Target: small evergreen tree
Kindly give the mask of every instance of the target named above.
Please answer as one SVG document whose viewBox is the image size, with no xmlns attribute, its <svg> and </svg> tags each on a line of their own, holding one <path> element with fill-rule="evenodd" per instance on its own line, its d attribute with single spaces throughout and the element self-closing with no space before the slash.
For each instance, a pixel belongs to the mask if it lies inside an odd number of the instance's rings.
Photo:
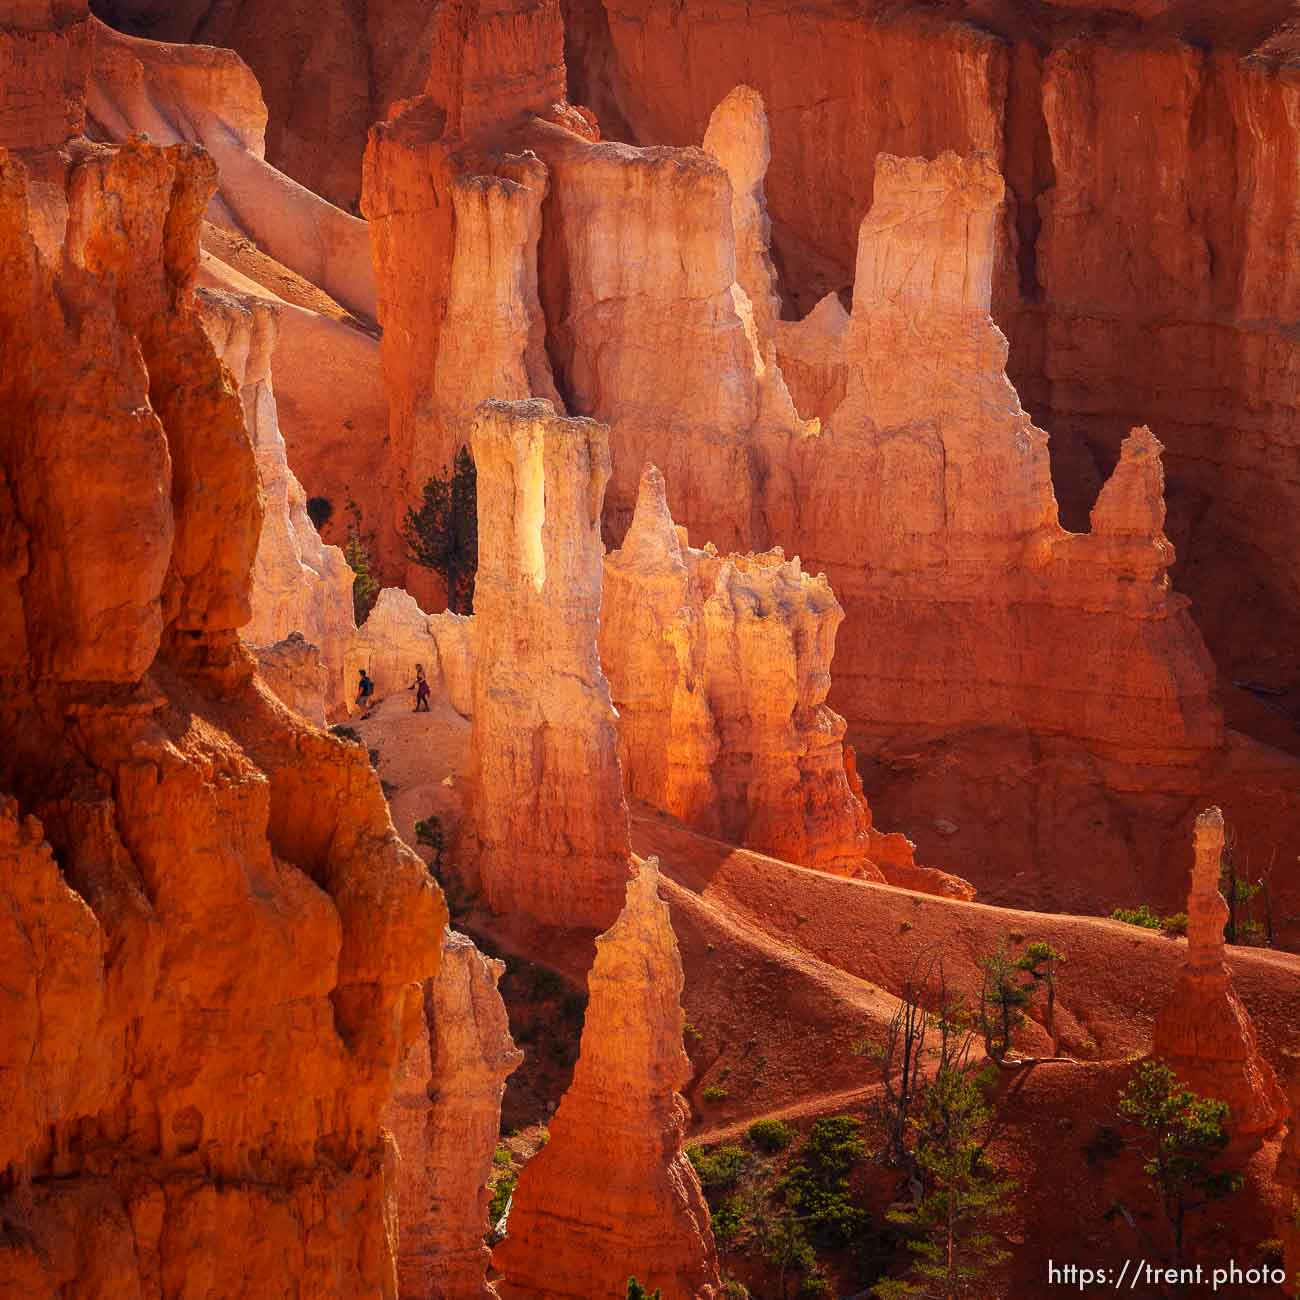
<svg viewBox="0 0 1300 1300">
<path fill-rule="evenodd" d="M 408 508 L 402 527 L 402 536 L 411 557 L 415 562 L 440 574 L 447 585 L 449 610 L 465 614 L 472 613 L 474 588 L 478 557 L 476 470 L 468 449 L 462 445 L 456 456 L 452 472 L 446 477 L 433 476 L 423 485 L 421 506 Z"/>
<path fill-rule="evenodd" d="M 355 576 L 353 586 L 354 620 L 358 626 L 364 623 L 380 594 L 381 584 L 374 575 L 370 547 L 373 541 L 373 534 L 363 531 L 360 508 L 354 500 L 348 500 L 349 520 L 344 555 Z"/>
<path fill-rule="evenodd" d="M 988 1078 L 955 1068 L 942 1067 L 928 1087 L 916 1123 L 916 1161 L 925 1188 L 917 1204 L 892 1209 L 887 1218 L 910 1235 L 909 1247 L 916 1258 L 907 1278 L 880 1281 L 871 1293 L 883 1300 L 960 1300 L 988 1295 L 987 1273 L 1008 1256 L 991 1230 L 996 1220 L 1010 1212 L 1009 1197 L 1015 1185 L 988 1159 L 987 1146 L 993 1119 L 983 1088 Z"/>
<path fill-rule="evenodd" d="M 1229 1144 L 1225 1124 L 1229 1109 L 1225 1101 L 1201 1096 L 1180 1085 L 1174 1072 L 1162 1062 L 1149 1060 L 1140 1065 L 1117 1102 L 1120 1116 L 1139 1131 L 1133 1145 L 1143 1160 L 1143 1169 L 1155 1190 L 1172 1233 L 1176 1268 L 1183 1264 L 1187 1215 L 1240 1189 L 1244 1181 L 1240 1174 L 1215 1170 L 1211 1165 Z"/>
<path fill-rule="evenodd" d="M 983 973 L 979 1015 L 986 1050 L 990 1058 L 1001 1063 L 1009 1050 L 1014 1032 L 1025 1022 L 1025 1008 L 1032 1002 L 1036 986 L 1023 980 L 1021 970 L 1011 958 L 1005 940 L 997 950 L 981 959 L 980 963 Z"/>
<path fill-rule="evenodd" d="M 1027 973 L 1032 981 L 1031 990 L 1046 989 L 1045 1027 L 1055 1046 L 1056 1039 L 1054 1028 L 1054 1008 L 1056 989 L 1056 973 L 1059 966 L 1065 963 L 1066 957 L 1044 941 L 1033 941 L 1015 963 L 1018 970 Z"/>
<path fill-rule="evenodd" d="M 648 1292 L 638 1281 L 635 1277 L 629 1277 L 627 1285 L 626 1300 L 661 1300 L 661 1290 L 657 1289 L 653 1292 Z"/>
</svg>

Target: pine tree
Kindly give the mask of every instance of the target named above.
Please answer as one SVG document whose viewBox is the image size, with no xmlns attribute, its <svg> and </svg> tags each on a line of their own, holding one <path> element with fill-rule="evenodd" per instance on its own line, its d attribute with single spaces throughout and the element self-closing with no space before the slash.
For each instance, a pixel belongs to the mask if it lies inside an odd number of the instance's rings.
<svg viewBox="0 0 1300 1300">
<path fill-rule="evenodd" d="M 661 1300 L 661 1290 L 657 1289 L 652 1293 L 647 1291 L 638 1281 L 635 1277 L 629 1277 L 627 1285 L 626 1300 Z"/>
<path fill-rule="evenodd" d="M 421 506 L 408 509 L 402 527 L 402 535 L 410 556 L 415 562 L 440 574 L 447 585 L 449 609 L 462 614 L 472 613 L 474 586 L 478 556 L 476 470 L 468 449 L 462 445 L 456 456 L 452 472 L 447 477 L 433 476 L 423 485 Z"/>
<path fill-rule="evenodd" d="M 960 1300 L 988 1296 L 987 1273 L 1008 1257 L 991 1229 L 996 1220 L 1011 1212 L 1008 1201 L 1015 1184 L 991 1163 L 986 1149 L 993 1117 L 984 1092 L 987 1077 L 952 1068 L 941 1068 L 927 1089 L 917 1121 L 915 1159 L 925 1188 L 918 1203 L 889 1211 L 889 1220 L 913 1236 L 908 1246 L 916 1257 L 908 1277 L 879 1282 L 871 1293 L 883 1300 Z"/>
<path fill-rule="evenodd" d="M 355 501 L 349 500 L 347 504 L 349 515 L 347 538 L 344 548 L 344 558 L 354 573 L 353 593 L 354 621 L 359 626 L 364 623 L 380 594 L 381 584 L 373 574 L 373 562 L 370 551 L 373 535 L 363 530 L 360 508 Z"/>
<path fill-rule="evenodd" d="M 1201 1096 L 1181 1086 L 1172 1070 L 1162 1062 L 1149 1060 L 1140 1065 L 1117 1103 L 1120 1115 L 1139 1131 L 1133 1145 L 1143 1159 L 1143 1169 L 1156 1192 L 1173 1234 L 1176 1267 L 1181 1267 L 1184 1254 L 1187 1215 L 1240 1189 L 1244 1181 L 1240 1174 L 1215 1170 L 1211 1164 L 1229 1144 L 1224 1125 L 1230 1109 L 1225 1101 Z"/>
</svg>

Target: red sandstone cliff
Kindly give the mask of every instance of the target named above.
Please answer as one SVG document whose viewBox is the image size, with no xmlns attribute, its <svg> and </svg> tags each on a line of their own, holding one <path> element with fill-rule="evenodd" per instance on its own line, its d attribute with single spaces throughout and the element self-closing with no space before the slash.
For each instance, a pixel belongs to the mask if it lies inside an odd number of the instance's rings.
<svg viewBox="0 0 1300 1300">
<path fill-rule="evenodd" d="M 262 520 L 256 464 L 234 383 L 219 362 L 193 303 L 200 215 L 215 186 L 212 164 L 192 146 L 103 148 L 69 138 L 77 116 L 63 107 L 87 74 L 76 25 L 64 45 L 53 35 L 74 5 L 24 9 L 58 57 L 28 61 L 2 85 L 5 128 L 28 145 L 66 143 L 60 152 L 0 153 L 0 538 L 0 918 L 0 955 L 15 997 L 0 1007 L 0 1071 L 9 1105 L 0 1145 L 3 1216 L 12 1227 L 0 1245 L 0 1291 L 14 1295 L 181 1295 L 197 1287 L 235 1297 L 307 1292 L 345 1296 L 395 1295 L 386 1147 L 375 1118 L 418 1019 L 408 989 L 436 970 L 444 907 L 420 862 L 398 841 L 365 754 L 309 728 L 260 688 L 236 631 L 248 619 L 250 578 Z M 24 46 L 7 8 L 0 13 L 0 47 Z"/>
<path fill-rule="evenodd" d="M 574 1079 L 550 1123 L 550 1140 L 525 1167 L 516 1188 L 506 1237 L 493 1256 L 504 1275 L 500 1294 L 520 1300 L 569 1297 L 579 1300 L 623 1300 L 629 1276 L 669 1296 L 705 1300 L 722 1290 L 708 1209 L 683 1147 L 687 1108 L 678 1091 L 690 1078 L 690 1065 L 682 1046 L 682 967 L 667 905 L 659 897 L 657 860 L 649 859 L 628 883 L 626 902 L 614 925 L 597 939 L 597 955 L 588 980 L 589 999 Z"/>
</svg>

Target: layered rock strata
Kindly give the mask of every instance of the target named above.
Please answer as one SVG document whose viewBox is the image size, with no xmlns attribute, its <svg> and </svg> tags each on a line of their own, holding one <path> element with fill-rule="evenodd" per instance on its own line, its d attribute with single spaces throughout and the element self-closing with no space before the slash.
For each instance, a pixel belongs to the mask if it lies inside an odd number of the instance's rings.
<svg viewBox="0 0 1300 1300">
<path fill-rule="evenodd" d="M 601 504 L 609 474 L 608 430 L 591 420 L 562 418 L 543 400 L 483 403 L 470 435 L 478 476 L 479 565 L 477 578 L 472 703 L 473 779 L 459 859 L 494 912 L 519 912 L 545 924 L 603 928 L 618 914 L 629 869 L 629 832 L 619 764 L 616 720 L 597 648 L 602 586 Z"/>
<path fill-rule="evenodd" d="M 0 1008 L 0 1075 L 8 1102 L 0 1140 L 0 1292 L 15 1295 L 178 1295 L 197 1288 L 232 1296 L 396 1294 L 385 1143 L 375 1119 L 419 1020 L 411 985 L 436 973 L 445 908 L 420 861 L 398 841 L 364 754 L 310 728 L 260 687 L 236 631 L 249 621 L 251 576 L 262 523 L 257 467 L 236 388 L 205 334 L 193 297 L 200 216 L 215 187 L 213 164 L 192 146 L 106 148 L 70 138 L 59 151 L 27 156 L 0 155 L 0 504 L 0 954 L 12 996 Z M 24 143 L 42 140 L 45 108 L 34 104 Z M 44 32 L 56 31 L 68 5 L 40 6 Z"/>
<path fill-rule="evenodd" d="M 1050 430 L 1064 518 L 1079 529 L 1128 428 L 1149 421 L 1169 448 L 1171 532 L 1179 547 L 1177 582 L 1194 600 L 1197 619 L 1217 660 L 1230 674 L 1282 685 L 1295 678 L 1297 637 L 1297 343 L 1288 333 L 1295 282 L 1277 260 L 1300 210 L 1293 165 L 1300 122 L 1289 64 L 1296 45 L 1286 2 L 1207 6 L 1186 0 L 1056 4 L 990 3 L 847 5 L 822 0 L 800 5 L 796 22 L 784 7 L 696 0 L 668 7 L 636 0 L 567 0 L 572 82 L 617 139 L 687 146 L 701 139 L 716 105 L 743 81 L 771 105 L 773 166 L 766 183 L 784 292 L 796 315 L 853 284 L 857 228 L 872 199 L 878 158 L 986 151 L 997 160 L 1009 186 L 994 299 L 995 315 L 1011 340 L 1010 375 L 1041 426 Z"/>
<path fill-rule="evenodd" d="M 657 860 L 649 859 L 628 883 L 626 902 L 615 924 L 597 939 L 597 955 L 588 980 L 589 999 L 575 1075 L 549 1126 L 550 1139 L 521 1173 L 504 1239 L 493 1258 L 505 1276 L 499 1288 L 504 1297 L 546 1296 L 622 1300 L 631 1276 L 669 1296 L 703 1298 L 722 1294 L 708 1210 L 696 1176 L 683 1151 L 687 1108 L 678 1091 L 690 1078 L 690 1065 L 682 1046 L 682 966 L 668 908 L 659 896 Z"/>
<path fill-rule="evenodd" d="M 1174 989 L 1155 1023 L 1154 1054 L 1169 1063 L 1192 1090 L 1227 1102 L 1230 1108 L 1229 1127 L 1235 1143 L 1253 1146 L 1276 1130 L 1286 1114 L 1285 1098 L 1271 1066 L 1260 1054 L 1251 1020 L 1235 992 L 1225 960 L 1224 930 L 1229 909 L 1219 889 L 1224 833 L 1223 815 L 1217 807 L 1199 814 L 1195 824 L 1194 861 L 1188 904 L 1188 955 Z"/>
<path fill-rule="evenodd" d="M 400 1162 L 397 1183 L 399 1228 L 398 1275 L 401 1300 L 485 1300 L 497 1294 L 485 1279 L 490 1253 L 483 1240 L 488 1228 L 488 1181 L 500 1130 L 501 1103 L 506 1080 L 524 1058 L 511 1039 L 505 1006 L 496 988 L 505 964 L 483 956 L 466 936 L 449 930 L 444 934 L 439 975 L 424 984 L 424 1017 L 428 1032 L 418 1035 L 399 1072 L 396 1090 L 381 1120 L 397 1139 Z"/>
<path fill-rule="evenodd" d="M 285 441 L 280 430 L 271 367 L 277 327 L 276 309 L 265 300 L 200 289 L 197 299 L 204 327 L 238 387 L 247 428 L 254 447 L 264 502 L 262 530 L 254 563 L 251 602 L 252 617 L 240 634 L 265 663 L 282 662 L 290 651 L 281 648 L 275 660 L 261 653 L 296 633 L 317 649 L 321 675 L 314 701 L 302 695 L 308 681 L 300 669 L 291 674 L 298 686 L 290 691 L 298 701 L 286 700 L 315 721 L 337 720 L 347 712 L 348 686 L 344 677 L 345 659 L 355 633 L 352 591 L 354 575 L 339 547 L 324 545 L 307 513 L 305 492 L 288 465 Z"/>
</svg>

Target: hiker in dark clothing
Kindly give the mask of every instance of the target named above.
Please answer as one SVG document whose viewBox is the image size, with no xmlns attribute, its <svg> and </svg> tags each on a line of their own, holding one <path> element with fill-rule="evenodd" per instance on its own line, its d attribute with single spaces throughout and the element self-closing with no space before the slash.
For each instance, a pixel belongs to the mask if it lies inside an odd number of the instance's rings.
<svg viewBox="0 0 1300 1300">
<path fill-rule="evenodd" d="M 359 670 L 359 679 L 357 701 L 357 707 L 364 716 L 372 705 L 374 693 L 374 682 L 364 668 Z"/>
<path fill-rule="evenodd" d="M 422 665 L 417 663 L 415 671 L 416 679 L 412 687 L 416 692 L 415 712 L 429 712 L 430 687 Z"/>
</svg>

